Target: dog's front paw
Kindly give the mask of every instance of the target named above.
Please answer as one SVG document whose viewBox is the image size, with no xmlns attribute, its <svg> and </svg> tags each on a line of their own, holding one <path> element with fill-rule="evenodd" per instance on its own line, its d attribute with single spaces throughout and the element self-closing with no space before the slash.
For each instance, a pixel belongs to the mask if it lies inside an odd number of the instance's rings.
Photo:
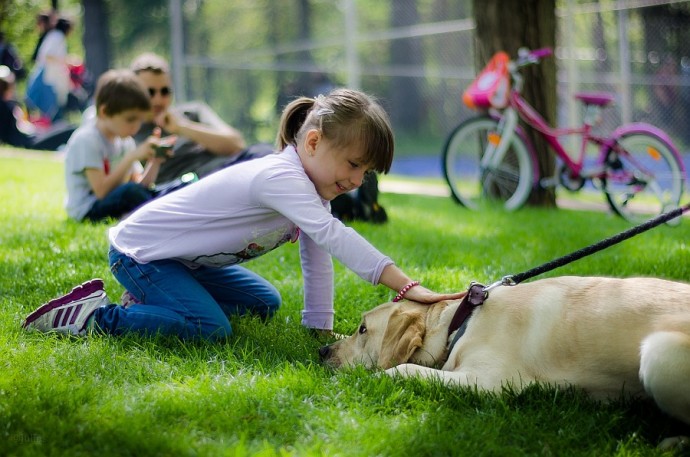
<svg viewBox="0 0 690 457">
<path fill-rule="evenodd" d="M 402 364 L 387 369 L 381 372 L 391 377 L 406 377 L 413 376 L 417 374 L 417 369 L 416 371 L 417 366 L 412 364 Z"/>
</svg>

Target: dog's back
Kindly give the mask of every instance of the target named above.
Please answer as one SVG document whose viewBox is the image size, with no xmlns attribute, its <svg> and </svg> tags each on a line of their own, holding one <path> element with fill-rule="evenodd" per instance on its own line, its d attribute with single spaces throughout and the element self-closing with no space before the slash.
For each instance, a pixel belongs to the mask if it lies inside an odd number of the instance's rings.
<svg viewBox="0 0 690 457">
<path fill-rule="evenodd" d="M 663 409 L 690 424 L 690 285 L 650 278 L 619 279 L 591 277 L 557 277 L 511 287 L 499 287 L 490 292 L 489 297 L 470 320 L 466 333 L 460 340 L 443 369 L 465 373 L 475 373 L 480 387 L 495 389 L 506 381 L 523 384 L 535 381 L 557 385 L 574 385 L 584 389 L 597 398 L 619 396 L 623 391 L 633 394 L 649 393 Z"/>
</svg>

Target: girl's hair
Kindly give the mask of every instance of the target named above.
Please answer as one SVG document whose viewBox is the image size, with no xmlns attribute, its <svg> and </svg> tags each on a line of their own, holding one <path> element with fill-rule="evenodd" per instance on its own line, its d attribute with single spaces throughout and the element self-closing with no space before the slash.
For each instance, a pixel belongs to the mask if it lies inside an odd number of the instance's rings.
<svg viewBox="0 0 690 457">
<path fill-rule="evenodd" d="M 98 80 L 95 92 L 95 100 L 96 108 L 100 109 L 101 106 L 105 106 L 105 114 L 109 116 L 113 116 L 128 110 L 150 111 L 151 107 L 150 97 L 146 88 L 133 71 L 124 69 L 116 69 L 105 72 Z"/>
<path fill-rule="evenodd" d="M 390 169 L 394 152 L 394 139 L 388 115 L 373 97 L 358 91 L 342 88 L 331 91 L 327 96 L 321 95 L 315 98 L 301 97 L 288 104 L 283 111 L 276 143 L 280 150 L 289 145 L 296 145 L 308 129 L 318 129 L 327 140 L 336 148 L 359 146 L 364 151 L 363 161 L 379 173 L 387 173 Z"/>
</svg>

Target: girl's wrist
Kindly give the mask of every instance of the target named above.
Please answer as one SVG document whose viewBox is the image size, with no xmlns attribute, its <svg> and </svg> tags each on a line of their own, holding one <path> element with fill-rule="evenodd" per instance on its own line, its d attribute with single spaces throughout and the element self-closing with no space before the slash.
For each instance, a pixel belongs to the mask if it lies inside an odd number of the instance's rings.
<svg viewBox="0 0 690 457">
<path fill-rule="evenodd" d="M 419 285 L 421 283 L 418 281 L 412 281 L 407 284 L 400 289 L 395 297 L 392 301 L 394 302 L 398 302 L 402 300 L 407 292 L 414 287 Z"/>
</svg>

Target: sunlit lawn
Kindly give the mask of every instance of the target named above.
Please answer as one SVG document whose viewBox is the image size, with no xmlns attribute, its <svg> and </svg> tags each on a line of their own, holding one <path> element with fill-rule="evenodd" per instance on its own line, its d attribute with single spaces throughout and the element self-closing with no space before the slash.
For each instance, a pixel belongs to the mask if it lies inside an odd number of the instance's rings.
<svg viewBox="0 0 690 457">
<path fill-rule="evenodd" d="M 61 162 L 45 157 L 9 158 L 0 151 L 0 384 L 0 455 L 268 455 L 416 456 L 421 455 L 662 455 L 655 447 L 662 437 L 688 430 L 643 401 L 620 401 L 605 405 L 589 401 L 578 392 L 536 387 L 519 394 L 508 391 L 498 397 L 414 380 L 388 379 L 360 369 L 337 373 L 318 364 L 318 342 L 300 326 L 302 287 L 297 245 L 286 246 L 247 265 L 276 284 L 285 302 L 275 319 L 266 325 L 249 318 L 232 320 L 236 337 L 222 344 L 182 343 L 171 339 L 97 336 L 81 339 L 26 333 L 19 328 L 24 316 L 42 303 L 93 277 L 104 278 L 109 296 L 116 299 L 123 290 L 109 273 L 107 262 L 106 224 L 80 224 L 68 221 L 61 206 L 65 195 Z M 380 198 L 391 220 L 385 225 L 354 224 L 362 234 L 412 276 L 434 290 L 464 290 L 470 281 L 491 282 L 507 274 L 518 273 L 631 227 L 627 223 L 603 212 L 530 209 L 509 213 L 490 208 L 482 212 L 468 212 L 446 198 L 384 193 Z M 547 274 L 654 276 L 683 280 L 690 278 L 690 219 L 676 228 L 661 227 Z M 336 332 L 354 332 L 362 312 L 394 296 L 388 289 L 368 285 L 336 262 Z"/>
</svg>

